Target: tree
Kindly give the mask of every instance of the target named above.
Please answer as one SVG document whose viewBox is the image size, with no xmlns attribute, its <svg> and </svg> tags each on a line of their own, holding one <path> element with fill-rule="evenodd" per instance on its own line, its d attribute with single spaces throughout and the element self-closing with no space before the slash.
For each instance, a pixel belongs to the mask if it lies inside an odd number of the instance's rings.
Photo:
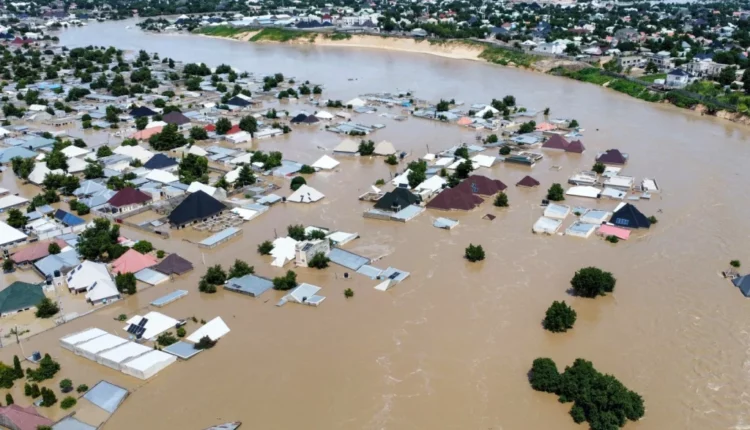
<svg viewBox="0 0 750 430">
<path fill-rule="evenodd" d="M 157 337 L 156 342 L 161 346 L 165 347 L 173 344 L 179 341 L 178 340 L 171 332 L 164 332 Z"/>
<path fill-rule="evenodd" d="M 60 170 L 66 171 L 68 170 L 67 157 L 61 150 L 52 150 L 45 159 L 47 167 L 51 170 L 62 169 Z"/>
<path fill-rule="evenodd" d="M 15 379 L 20 379 L 24 377 L 24 373 L 19 359 L 18 356 L 14 355 L 13 360 L 13 369 L 15 377 Z"/>
<path fill-rule="evenodd" d="M 727 86 L 731 84 L 736 80 L 736 76 L 737 68 L 735 67 L 724 67 L 719 74 L 717 80 L 721 86 Z"/>
<path fill-rule="evenodd" d="M 239 123 L 239 128 L 242 130 L 254 135 L 258 127 L 257 121 L 253 116 L 249 116 L 249 115 L 242 118 Z"/>
<path fill-rule="evenodd" d="M 28 222 L 29 218 L 23 214 L 20 210 L 13 208 L 8 211 L 8 217 L 5 222 L 12 227 L 19 229 L 24 227 Z"/>
<path fill-rule="evenodd" d="M 302 186 L 306 184 L 306 181 L 304 177 L 300 176 L 296 176 L 291 180 L 290 187 L 293 191 L 295 191 Z"/>
<path fill-rule="evenodd" d="M 562 302 L 554 301 L 547 311 L 543 323 L 544 328 L 552 332 L 563 332 L 573 328 L 577 315 L 575 311 L 563 301 Z"/>
<path fill-rule="evenodd" d="M 213 347 L 218 342 L 214 340 L 213 340 L 208 336 L 204 336 L 194 345 L 194 349 L 198 350 L 209 349 Z"/>
<path fill-rule="evenodd" d="M 205 281 L 205 279 L 201 279 L 199 282 L 199 292 L 210 294 L 216 293 L 217 289 L 216 286 Z"/>
<path fill-rule="evenodd" d="M 653 62 L 649 60 L 645 68 L 646 75 L 647 74 L 653 74 L 658 73 L 659 70 L 657 65 Z"/>
<path fill-rule="evenodd" d="M 243 165 L 240 170 L 234 184 L 235 188 L 241 188 L 245 186 L 255 184 L 256 179 L 249 165 Z"/>
<path fill-rule="evenodd" d="M 286 291 L 296 287 L 297 285 L 296 277 L 296 273 L 290 270 L 283 276 L 279 277 L 275 277 L 272 282 L 273 282 L 273 288 L 276 290 Z"/>
<path fill-rule="evenodd" d="M 59 386 L 61 390 L 63 393 L 67 393 L 73 390 L 73 384 L 71 380 L 66 378 L 61 381 L 60 380 Z"/>
<path fill-rule="evenodd" d="M 52 379 L 56 373 L 60 371 L 60 365 L 52 359 L 49 354 L 45 354 L 41 361 L 40 359 L 38 368 L 34 370 L 27 368 L 26 375 L 28 380 L 34 382 L 41 382 L 45 380 Z"/>
<path fill-rule="evenodd" d="M 60 245 L 59 244 L 55 242 L 51 242 L 48 246 L 48 253 L 54 255 L 59 254 L 61 251 Z"/>
<path fill-rule="evenodd" d="M 473 246 L 475 245 L 471 244 L 465 249 L 465 257 L 468 261 L 473 262 L 481 261 L 485 259 L 485 253 L 481 245 Z"/>
<path fill-rule="evenodd" d="M 564 51 L 567 55 L 574 56 L 580 54 L 580 50 L 579 47 L 572 43 L 568 43 Z"/>
<path fill-rule="evenodd" d="M 4 273 L 11 273 L 14 269 L 14 263 L 12 259 L 8 258 L 3 260 L 3 269 Z"/>
<path fill-rule="evenodd" d="M 533 389 L 539 391 L 549 392 L 553 393 L 557 391 L 560 384 L 560 375 L 554 362 L 554 361 L 548 358 L 538 358 L 534 360 L 530 374 L 530 382 Z"/>
<path fill-rule="evenodd" d="M 509 155 L 511 153 L 511 149 L 509 146 L 505 145 L 499 149 L 499 154 L 505 156 Z"/>
<path fill-rule="evenodd" d="M 88 163 L 83 172 L 85 179 L 93 179 L 102 178 L 104 175 L 104 171 L 102 166 L 98 163 Z"/>
<path fill-rule="evenodd" d="M 460 147 L 454 151 L 454 157 L 458 158 L 467 159 L 469 158 L 469 152 L 467 147 L 463 146 Z"/>
<path fill-rule="evenodd" d="M 190 130 L 189 134 L 190 138 L 198 141 L 200 140 L 204 140 L 208 139 L 208 135 L 207 131 L 203 128 L 198 126 L 193 126 Z"/>
<path fill-rule="evenodd" d="M 77 404 L 77 400 L 73 397 L 71 396 L 67 396 L 61 401 L 60 406 L 63 410 L 66 410 L 71 408 Z"/>
<path fill-rule="evenodd" d="M 593 165 L 592 169 L 595 173 L 599 174 L 603 174 L 606 169 L 606 167 L 603 163 L 599 162 L 597 162 Z"/>
<path fill-rule="evenodd" d="M 743 74 L 741 79 L 743 84 L 743 89 L 745 93 L 746 94 L 750 94 L 750 68 L 746 68 Z"/>
<path fill-rule="evenodd" d="M 57 399 L 53 391 L 44 387 L 41 388 L 41 393 L 42 399 L 41 406 L 45 407 L 49 407 L 53 405 L 57 402 Z"/>
<path fill-rule="evenodd" d="M 83 393 L 87 391 L 88 391 L 89 387 L 85 384 L 80 384 L 76 389 L 77 393 Z"/>
<path fill-rule="evenodd" d="M 358 148 L 358 152 L 363 156 L 368 156 L 373 154 L 374 152 L 375 145 L 373 141 L 372 140 L 364 141 L 366 140 L 361 140 L 361 141 Z"/>
<path fill-rule="evenodd" d="M 143 130 L 145 129 L 149 122 L 149 121 L 148 117 L 144 116 L 140 117 L 135 120 L 136 128 L 138 130 Z"/>
<path fill-rule="evenodd" d="M 180 338 L 181 338 L 185 337 L 186 333 L 186 331 L 184 327 L 178 327 L 176 331 L 177 336 Z"/>
<path fill-rule="evenodd" d="M 308 262 L 308 267 L 319 269 L 323 269 L 328 267 L 328 264 L 330 260 L 325 254 L 321 252 L 317 252 Z"/>
<path fill-rule="evenodd" d="M 11 161 L 12 165 L 12 169 L 15 175 L 21 179 L 26 180 L 35 167 L 35 162 L 33 158 L 28 158 L 14 157 Z"/>
<path fill-rule="evenodd" d="M 180 133 L 177 124 L 168 124 L 162 128 L 161 132 L 153 135 L 149 139 L 149 143 L 151 147 L 158 151 L 166 151 L 183 146 L 187 145 L 187 139 Z"/>
<path fill-rule="evenodd" d="M 610 272 L 606 272 L 594 267 L 587 267 L 577 271 L 571 281 L 571 285 L 574 293 L 579 296 L 583 297 L 594 298 L 598 296 L 603 296 L 613 291 L 616 283 L 616 280 Z"/>
<path fill-rule="evenodd" d="M 35 315 L 39 318 L 49 318 L 53 316 L 59 312 L 59 306 L 49 298 L 45 297 L 41 301 L 37 306 L 37 309 Z"/>
<path fill-rule="evenodd" d="M 307 241 L 308 240 L 321 240 L 326 239 L 326 232 L 320 229 L 312 229 L 306 236 Z"/>
<path fill-rule="evenodd" d="M 24 395 L 28 397 L 31 397 L 32 393 L 33 393 L 31 385 L 29 383 L 25 383 L 24 388 Z"/>
<path fill-rule="evenodd" d="M 216 123 L 215 125 L 216 129 L 216 133 L 219 135 L 225 135 L 232 127 L 230 120 L 224 117 L 221 117 Z"/>
<path fill-rule="evenodd" d="M 520 125 L 518 132 L 521 134 L 531 133 L 535 131 L 536 129 L 536 125 L 535 121 L 532 120 L 524 123 Z"/>
<path fill-rule="evenodd" d="M 354 296 L 354 291 L 350 288 L 348 288 L 344 290 L 344 294 L 346 298 L 350 298 Z"/>
<path fill-rule="evenodd" d="M 178 168 L 178 176 L 180 177 L 180 181 L 187 184 L 197 181 L 197 182 L 206 183 L 208 182 L 208 161 L 206 157 L 203 157 L 192 154 L 187 154 L 181 161 Z"/>
<path fill-rule="evenodd" d="M 300 168 L 299 173 L 302 174 L 311 174 L 315 173 L 315 169 L 312 167 L 306 164 L 305 164 Z"/>
<path fill-rule="evenodd" d="M 739 260 L 731 260 L 730 262 L 730 266 L 734 268 L 740 268 L 741 264 Z"/>
<path fill-rule="evenodd" d="M 118 273 L 115 277 L 115 283 L 117 288 L 119 292 L 124 294 L 126 293 L 130 295 L 137 293 L 137 281 L 135 275 L 129 272 L 127 273 Z"/>
<path fill-rule="evenodd" d="M 448 101 L 441 99 L 436 106 L 436 111 L 439 112 L 444 112 L 449 110 L 450 109 L 450 105 L 449 101 Z"/>
<path fill-rule="evenodd" d="M 5 398 L 6 400 L 6 406 L 10 406 L 10 405 L 14 404 L 14 400 L 11 394 L 12 393 L 7 393 Z"/>
<path fill-rule="evenodd" d="M 150 252 L 154 249 L 153 245 L 149 242 L 144 240 L 140 240 L 134 244 L 132 248 L 142 254 L 146 254 Z"/>
<path fill-rule="evenodd" d="M 568 123 L 568 127 L 572 129 L 577 128 L 580 126 L 577 120 L 573 119 Z"/>
<path fill-rule="evenodd" d="M 97 149 L 96 154 L 97 158 L 101 158 L 110 156 L 114 153 L 113 152 L 110 147 L 109 147 L 105 145 L 101 146 Z"/>
<path fill-rule="evenodd" d="M 296 225 L 288 225 L 287 228 L 288 237 L 289 237 L 297 241 L 302 241 L 306 239 L 305 230 L 301 223 Z"/>
<path fill-rule="evenodd" d="M 33 398 L 37 398 L 41 395 L 41 391 L 38 385 L 39 384 L 33 383 L 31 386 L 31 397 Z"/>
<path fill-rule="evenodd" d="M 93 221 L 95 225 L 86 229 L 80 233 L 77 245 L 77 249 L 82 259 L 90 260 L 100 260 L 107 261 L 118 258 L 124 253 L 126 249 L 118 243 L 119 235 L 119 225 L 110 225 L 110 220 L 103 218 L 98 218 Z"/>
<path fill-rule="evenodd" d="M 547 199 L 551 201 L 561 201 L 565 200 L 564 196 L 564 192 L 562 186 L 558 183 L 553 183 L 549 189 L 547 195 Z"/>
<path fill-rule="evenodd" d="M 468 178 L 469 174 L 474 170 L 473 167 L 472 162 L 468 160 L 465 160 L 456 167 L 455 172 L 456 176 L 460 179 L 464 179 Z"/>
<path fill-rule="evenodd" d="M 500 192 L 496 197 L 494 201 L 494 206 L 499 207 L 507 207 L 509 206 L 508 199 L 507 195 L 503 192 Z"/>
<path fill-rule="evenodd" d="M 221 265 L 216 265 L 209 267 L 203 278 L 206 282 L 212 285 L 221 285 L 225 283 L 227 279 L 227 274 L 223 269 Z"/>
<path fill-rule="evenodd" d="M 227 277 L 230 279 L 235 278 L 239 278 L 249 274 L 254 274 L 254 266 L 251 266 L 242 260 L 236 259 L 233 265 L 230 267 L 229 272 Z"/>
</svg>

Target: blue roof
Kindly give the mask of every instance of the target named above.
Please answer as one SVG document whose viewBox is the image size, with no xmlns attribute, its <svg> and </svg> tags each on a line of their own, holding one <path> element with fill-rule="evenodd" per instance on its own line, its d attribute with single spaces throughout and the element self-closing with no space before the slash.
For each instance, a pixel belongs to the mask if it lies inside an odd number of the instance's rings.
<svg viewBox="0 0 750 430">
<path fill-rule="evenodd" d="M 56 270 L 63 272 L 68 269 L 78 266 L 81 262 L 75 249 L 67 251 L 58 254 L 50 255 L 41 259 L 34 263 L 35 268 L 45 277 L 53 275 Z"/>
<path fill-rule="evenodd" d="M 178 357 L 179 358 L 186 360 L 197 354 L 203 350 L 195 348 L 194 344 L 186 342 L 180 341 L 161 349 L 165 352 L 169 353 Z"/>
<path fill-rule="evenodd" d="M 151 305 L 158 307 L 161 307 L 187 295 L 189 291 L 183 290 L 177 290 L 173 292 L 159 298 L 151 302 Z"/>
<path fill-rule="evenodd" d="M 334 263 L 350 269 L 356 271 L 362 266 L 369 263 L 370 259 L 339 248 L 333 248 L 327 257 Z"/>
<path fill-rule="evenodd" d="M 383 271 L 380 275 L 380 279 L 391 279 L 398 282 L 402 281 L 407 278 L 411 274 L 408 272 L 402 271 L 398 269 L 392 267 L 388 267 L 387 269 Z"/>
<path fill-rule="evenodd" d="M 750 298 L 750 276 L 746 275 L 733 279 L 732 281 L 735 286 L 739 288 L 743 295 Z"/>
<path fill-rule="evenodd" d="M 100 381 L 82 397 L 111 414 L 115 412 L 128 394 L 128 390 L 110 383 L 106 381 Z"/>
<path fill-rule="evenodd" d="M 74 191 L 72 195 L 79 196 L 85 196 L 100 192 L 106 190 L 107 188 L 106 186 L 96 181 L 91 180 L 87 180 L 79 184 L 79 188 Z"/>
<path fill-rule="evenodd" d="M 148 169 L 161 169 L 177 165 L 178 163 L 176 159 L 172 158 L 160 153 L 157 153 L 143 165 Z"/>
<path fill-rule="evenodd" d="M 236 234 L 242 230 L 236 227 L 229 227 L 207 238 L 200 242 L 201 245 L 207 246 L 211 247 L 228 238 Z"/>
<path fill-rule="evenodd" d="M 65 418 L 52 426 L 52 430 L 96 430 L 96 427 L 87 424 L 82 422 L 71 416 Z"/>
<path fill-rule="evenodd" d="M 253 297 L 257 297 L 274 286 L 272 281 L 252 274 L 249 274 L 239 278 L 233 278 L 228 281 L 224 288 L 229 290 L 247 294 Z"/>
<path fill-rule="evenodd" d="M 85 223 L 85 220 L 77 216 L 65 211 L 61 209 L 59 209 L 55 212 L 54 217 L 67 226 L 71 227 L 80 225 Z"/>
<path fill-rule="evenodd" d="M 52 146 L 55 142 L 55 140 L 51 139 L 44 138 L 39 136 L 34 136 L 26 139 L 22 146 L 29 149 L 38 149 Z"/>
<path fill-rule="evenodd" d="M 0 152 L 0 163 L 9 163 L 12 159 L 16 157 L 27 158 L 31 158 L 36 157 L 37 153 L 33 151 L 20 146 L 16 146 L 4 149 Z"/>
</svg>

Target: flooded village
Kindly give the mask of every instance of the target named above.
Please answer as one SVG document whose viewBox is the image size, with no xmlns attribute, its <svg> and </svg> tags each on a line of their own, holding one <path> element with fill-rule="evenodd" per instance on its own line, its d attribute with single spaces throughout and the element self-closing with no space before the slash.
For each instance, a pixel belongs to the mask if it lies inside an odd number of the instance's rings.
<svg viewBox="0 0 750 430">
<path fill-rule="evenodd" d="M 716 152 L 746 159 L 746 130 L 664 106 L 653 106 L 550 76 L 524 77 L 521 71 L 443 59 L 306 47 L 252 47 L 194 36 L 155 36 L 123 30 L 123 23 L 103 23 L 100 49 L 89 48 L 90 27 L 61 32 L 61 45 L 7 47 L 10 56 L 39 50 L 40 79 L 24 86 L 8 81 L 2 92 L 20 113 L 7 109 L 2 130 L 3 246 L 6 262 L 2 290 L 25 304 L 2 317 L 0 360 L 9 365 L 17 355 L 26 370 L 60 365 L 49 378 L 18 379 L 8 391 L 19 406 L 36 405 L 39 423 L 54 428 L 132 428 L 148 416 L 147 428 L 204 428 L 232 422 L 271 428 L 579 428 L 568 414 L 571 406 L 530 388 L 527 373 L 536 357 L 554 357 L 561 370 L 582 356 L 644 398 L 646 414 L 626 428 L 739 428 L 749 418 L 740 398 L 746 387 L 747 322 L 741 293 L 717 275 L 730 259 L 743 258 L 741 243 L 730 240 L 746 225 L 745 208 L 730 208 L 729 199 L 744 195 L 744 171 L 716 162 Z M 584 267 L 599 267 L 618 278 L 615 291 L 594 300 L 570 293 L 571 277 Z M 579 314 L 575 328 L 565 334 L 545 332 L 541 322 L 551 301 L 564 300 Z M 24 384 L 36 379 L 60 399 L 45 407 L 45 395 L 26 395 Z M 47 319 L 35 316 L 43 296 L 60 309 Z M 483 261 L 471 262 L 468 246 L 481 245 Z M 387 68 L 373 71 L 368 59 L 375 55 Z M 58 67 L 56 78 L 47 69 L 66 60 L 73 68 Z M 335 62 L 350 64 L 346 70 L 330 71 Z M 69 396 L 77 400 L 71 408 L 60 407 Z M 409 78 L 422 69 L 424 81 Z"/>
</svg>

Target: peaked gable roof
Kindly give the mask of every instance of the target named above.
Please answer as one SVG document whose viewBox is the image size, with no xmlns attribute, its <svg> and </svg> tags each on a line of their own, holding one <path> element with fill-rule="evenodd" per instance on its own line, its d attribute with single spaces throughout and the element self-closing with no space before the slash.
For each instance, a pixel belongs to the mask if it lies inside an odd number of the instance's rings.
<svg viewBox="0 0 750 430">
<path fill-rule="evenodd" d="M 583 144 L 580 140 L 576 140 L 571 142 L 565 150 L 566 152 L 577 153 L 582 153 L 586 150 Z"/>
<path fill-rule="evenodd" d="M 627 159 L 619 150 L 615 149 L 610 149 L 605 152 L 601 154 L 597 157 L 596 161 L 606 164 L 617 164 L 621 165 L 626 163 Z"/>
<path fill-rule="evenodd" d="M 54 423 L 47 418 L 39 414 L 33 406 L 24 407 L 14 404 L 3 407 L 0 407 L 0 415 L 19 430 L 35 430 L 41 426 L 50 426 Z"/>
<path fill-rule="evenodd" d="M 108 202 L 112 206 L 119 207 L 136 204 L 141 204 L 146 202 L 152 200 L 151 196 L 139 190 L 137 190 L 131 187 L 126 187 L 117 192 Z"/>
<path fill-rule="evenodd" d="M 162 119 L 165 122 L 169 124 L 183 125 L 189 123 L 190 123 L 190 119 L 180 112 L 173 111 L 164 115 Z"/>
<path fill-rule="evenodd" d="M 745 276 L 738 277 L 732 280 L 732 282 L 735 286 L 739 288 L 743 295 L 750 298 L 750 275 L 743 275 Z"/>
<path fill-rule="evenodd" d="M 227 105 L 231 105 L 241 107 L 245 107 L 250 105 L 251 103 L 250 102 L 239 97 L 235 96 L 230 99 L 226 102 Z"/>
<path fill-rule="evenodd" d="M 12 312 L 38 305 L 45 296 L 41 286 L 19 281 L 15 281 L 0 292 L 0 313 Z"/>
<path fill-rule="evenodd" d="M 540 182 L 532 177 L 527 175 L 518 182 L 517 181 L 516 186 L 531 187 L 539 186 Z"/>
<path fill-rule="evenodd" d="M 207 218 L 217 214 L 226 209 L 226 205 L 201 190 L 191 194 L 186 198 L 170 213 L 169 218 L 170 223 L 177 225 L 181 225 L 186 224 L 195 220 Z"/>
<path fill-rule="evenodd" d="M 459 190 L 455 188 L 451 188 L 443 191 L 439 194 L 427 204 L 428 208 L 443 210 L 472 210 L 481 204 L 484 200 L 477 195 Z"/>
<path fill-rule="evenodd" d="M 112 269 L 113 273 L 135 273 L 145 268 L 150 267 L 156 264 L 156 258 L 150 255 L 143 254 L 133 249 L 129 249 L 119 258 L 112 263 Z"/>
<path fill-rule="evenodd" d="M 180 275 L 193 269 L 193 264 L 177 254 L 170 254 L 159 263 L 152 267 L 152 269 L 168 275 L 176 274 Z"/>
<path fill-rule="evenodd" d="M 650 228 L 651 221 L 633 205 L 629 203 L 627 203 L 612 215 L 611 222 L 617 226 L 635 229 L 636 228 Z"/>
<path fill-rule="evenodd" d="M 570 144 L 563 136 L 557 134 L 553 134 L 542 146 L 544 148 L 551 149 L 555 149 L 566 150 Z"/>
<path fill-rule="evenodd" d="M 145 163 L 143 167 L 150 169 L 161 169 L 173 166 L 178 164 L 177 160 L 173 158 L 160 153 L 157 153 L 150 159 Z"/>
<path fill-rule="evenodd" d="M 409 191 L 403 188 L 395 188 L 394 190 L 386 193 L 378 200 L 374 206 L 374 208 L 382 210 L 400 210 L 408 206 L 419 202 L 419 198 Z"/>
<path fill-rule="evenodd" d="M 156 115 L 157 113 L 151 109 L 145 106 L 140 106 L 130 110 L 130 115 L 135 118 L 151 116 Z"/>
<path fill-rule="evenodd" d="M 491 196 L 496 194 L 501 191 L 505 190 L 507 187 L 503 182 L 480 175 L 471 175 L 457 186 L 456 185 L 455 189 L 468 193 L 486 196 Z"/>
</svg>

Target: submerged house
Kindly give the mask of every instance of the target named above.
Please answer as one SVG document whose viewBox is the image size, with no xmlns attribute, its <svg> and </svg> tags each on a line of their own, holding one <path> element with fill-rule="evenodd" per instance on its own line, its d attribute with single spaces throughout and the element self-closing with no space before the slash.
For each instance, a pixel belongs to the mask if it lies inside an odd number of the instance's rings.
<svg viewBox="0 0 750 430">
<path fill-rule="evenodd" d="M 612 223 L 617 226 L 633 229 L 640 228 L 650 228 L 651 222 L 648 217 L 641 213 L 636 207 L 629 203 L 627 203 L 618 210 L 615 211 L 611 218 Z"/>
<path fill-rule="evenodd" d="M 449 188 L 440 193 L 425 206 L 428 208 L 442 210 L 460 210 L 469 211 L 479 206 L 484 200 L 476 194 L 470 193 L 457 188 Z"/>
<path fill-rule="evenodd" d="M 405 188 L 395 188 L 394 190 L 386 193 L 378 200 L 374 206 L 374 208 L 386 211 L 392 211 L 397 212 L 411 205 L 419 204 L 420 198 Z"/>
<path fill-rule="evenodd" d="M 737 277 L 732 280 L 733 285 L 740 289 L 741 293 L 746 297 L 750 297 L 750 275 L 745 275 L 743 276 Z"/>
<path fill-rule="evenodd" d="M 464 192 L 487 197 L 493 196 L 508 188 L 504 183 L 499 180 L 493 179 L 480 175 L 471 175 L 454 188 Z"/>
<path fill-rule="evenodd" d="M 150 195 L 131 187 L 125 187 L 119 191 L 109 199 L 108 204 L 112 207 L 113 212 L 122 213 L 129 212 L 142 207 L 153 199 Z"/>
<path fill-rule="evenodd" d="M 41 286 L 19 281 L 15 281 L 0 292 L 0 317 L 6 317 L 21 312 L 34 309 L 45 297 L 43 290 Z"/>
<path fill-rule="evenodd" d="M 198 191 L 191 194 L 184 200 L 172 211 L 168 217 L 170 223 L 173 227 L 182 228 L 191 223 L 198 221 L 202 221 L 221 214 L 227 207 L 226 205 L 213 197 L 202 191 Z"/>
<path fill-rule="evenodd" d="M 611 149 L 602 153 L 597 156 L 596 161 L 604 164 L 615 165 L 622 165 L 626 164 L 628 160 L 628 156 L 622 153 L 616 149 Z"/>
</svg>

